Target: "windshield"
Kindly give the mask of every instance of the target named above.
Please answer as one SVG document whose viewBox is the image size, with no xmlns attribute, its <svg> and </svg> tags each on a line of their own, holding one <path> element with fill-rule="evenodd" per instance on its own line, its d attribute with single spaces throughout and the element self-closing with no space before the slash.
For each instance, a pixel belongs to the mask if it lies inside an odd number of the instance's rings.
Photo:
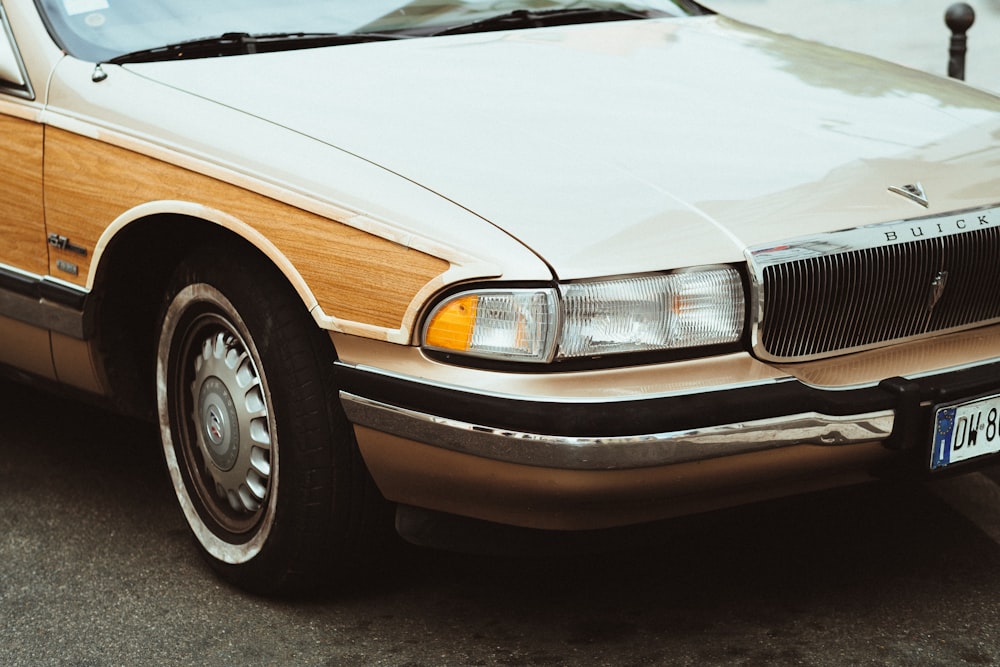
<svg viewBox="0 0 1000 667">
<path fill-rule="evenodd" d="M 105 61 L 123 54 L 206 37 L 236 34 L 261 35 L 296 33 L 374 33 L 402 36 L 425 36 L 521 10 L 547 13 L 567 9 L 623 10 L 645 16 L 679 16 L 699 13 L 698 5 L 689 0 L 642 0 L 581 2 L 577 0 L 495 0 L 459 2 L 444 2 L 440 0 L 415 0 L 409 3 L 393 0 L 197 0 L 36 0 L 54 37 L 68 53 L 85 60 Z M 491 25 L 490 30 L 529 26 Z"/>
</svg>

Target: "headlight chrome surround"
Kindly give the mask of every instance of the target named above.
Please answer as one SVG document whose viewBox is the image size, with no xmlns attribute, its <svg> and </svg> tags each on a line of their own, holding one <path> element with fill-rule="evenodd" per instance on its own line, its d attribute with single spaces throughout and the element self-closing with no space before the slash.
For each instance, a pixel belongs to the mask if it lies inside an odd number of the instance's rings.
<svg viewBox="0 0 1000 667">
<path fill-rule="evenodd" d="M 438 303 L 427 318 L 421 342 L 428 349 L 496 360 L 544 363 L 559 360 L 622 354 L 674 350 L 736 343 L 743 335 L 746 307 L 743 281 L 738 271 L 730 266 L 711 266 L 665 273 L 613 279 L 563 283 L 554 288 L 492 288 L 459 292 Z"/>
</svg>

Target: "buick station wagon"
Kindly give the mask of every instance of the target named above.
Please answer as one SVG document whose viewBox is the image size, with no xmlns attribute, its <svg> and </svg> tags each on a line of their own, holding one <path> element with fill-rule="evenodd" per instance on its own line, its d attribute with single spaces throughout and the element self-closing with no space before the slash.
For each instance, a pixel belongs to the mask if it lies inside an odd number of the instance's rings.
<svg viewBox="0 0 1000 667">
<path fill-rule="evenodd" d="M 392 533 L 433 545 L 435 519 L 550 531 L 587 531 L 640 524 L 813 490 L 894 476 L 923 477 L 966 471 L 993 461 L 1000 444 L 1000 99 L 964 84 L 748 26 L 687 0 L 512 0 L 508 2 L 425 0 L 0 0 L 0 365 L 8 375 L 158 423 L 170 483 L 198 547 L 226 581 L 268 594 L 308 588 L 332 574 L 349 578 Z"/>
</svg>

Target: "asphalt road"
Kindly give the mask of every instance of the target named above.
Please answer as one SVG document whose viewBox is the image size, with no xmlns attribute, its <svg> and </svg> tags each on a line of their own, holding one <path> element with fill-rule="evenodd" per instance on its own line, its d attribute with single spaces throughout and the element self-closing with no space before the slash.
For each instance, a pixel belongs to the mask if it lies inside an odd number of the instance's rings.
<svg viewBox="0 0 1000 667">
<path fill-rule="evenodd" d="M 221 584 L 201 562 L 174 507 L 152 428 L 0 381 L 0 665 L 391 665 L 395 666 L 482 665 L 984 665 L 1000 663 L 1000 566 L 998 486 L 985 474 L 958 478 L 937 487 L 870 485 L 757 506 L 695 522 L 662 525 L 645 546 L 621 551 L 510 558 L 462 555 L 402 547 L 355 592 L 312 599 L 274 601 L 251 597 Z"/>
</svg>

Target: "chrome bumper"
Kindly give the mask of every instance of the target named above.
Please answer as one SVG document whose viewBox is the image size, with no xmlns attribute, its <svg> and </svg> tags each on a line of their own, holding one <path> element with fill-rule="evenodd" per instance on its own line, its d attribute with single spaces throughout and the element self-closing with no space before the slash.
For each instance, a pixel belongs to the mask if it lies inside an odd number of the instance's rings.
<svg viewBox="0 0 1000 667">
<path fill-rule="evenodd" d="M 831 446 L 867 443 L 887 439 L 893 431 L 895 412 L 888 410 L 841 416 L 831 416 L 813 412 L 678 431 L 609 437 L 585 437 L 550 435 L 512 431 L 450 419 L 395 406 L 342 391 L 340 397 L 348 419 L 355 424 L 388 434 L 459 452 L 494 460 L 541 467 L 572 470 L 609 470 L 653 467 L 702 460 L 802 444 Z"/>
</svg>

